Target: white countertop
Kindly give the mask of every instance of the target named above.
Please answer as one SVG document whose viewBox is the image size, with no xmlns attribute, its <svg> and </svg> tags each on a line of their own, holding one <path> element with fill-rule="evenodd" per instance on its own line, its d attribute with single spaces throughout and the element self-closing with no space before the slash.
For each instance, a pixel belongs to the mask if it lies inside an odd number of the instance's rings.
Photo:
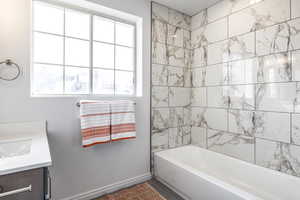
<svg viewBox="0 0 300 200">
<path fill-rule="evenodd" d="M 31 140 L 31 145 L 30 152 L 26 154 L 12 157 L 8 157 L 0 158 L 0 175 L 4 175 L 17 172 L 38 168 L 51 166 L 52 164 L 48 141 L 46 127 L 46 121 L 38 121 L 36 122 L 10 123 L 0 123 L 0 142 L 7 141 L 11 142 L 23 140 Z"/>
</svg>

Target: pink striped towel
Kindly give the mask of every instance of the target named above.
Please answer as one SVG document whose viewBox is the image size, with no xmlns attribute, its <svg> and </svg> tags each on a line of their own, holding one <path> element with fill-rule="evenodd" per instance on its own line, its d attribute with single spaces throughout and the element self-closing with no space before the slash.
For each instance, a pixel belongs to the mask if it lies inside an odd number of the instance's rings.
<svg viewBox="0 0 300 200">
<path fill-rule="evenodd" d="M 105 101 L 80 101 L 80 111 L 81 125 L 82 143 L 83 147 L 88 147 L 97 144 L 110 142 L 111 140 L 111 130 L 110 123 L 111 119 L 110 106 L 109 102 Z"/>
<path fill-rule="evenodd" d="M 127 100 L 121 100 L 119 101 L 112 101 L 111 104 L 111 137 L 112 141 L 116 141 L 121 140 L 136 138 L 136 130 L 135 109 L 135 104 L 133 101 Z"/>
</svg>

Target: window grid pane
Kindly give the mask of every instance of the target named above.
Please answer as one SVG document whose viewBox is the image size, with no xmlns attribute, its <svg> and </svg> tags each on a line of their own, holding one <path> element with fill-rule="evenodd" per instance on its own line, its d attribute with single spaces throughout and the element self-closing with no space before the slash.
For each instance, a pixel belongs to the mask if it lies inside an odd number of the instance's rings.
<svg viewBox="0 0 300 200">
<path fill-rule="evenodd" d="M 127 95 L 131 96 L 135 94 L 135 61 L 136 57 L 135 46 L 135 26 L 128 24 L 71 9 L 55 6 L 63 12 L 63 27 L 62 32 L 37 29 L 33 30 L 34 40 L 37 33 L 57 37 L 63 38 L 62 51 L 62 55 L 54 54 L 50 57 L 47 57 L 47 53 L 35 52 L 39 49 L 34 46 L 34 60 L 33 91 L 39 94 L 52 94 L 50 95 L 70 94 L 74 95 L 85 94 L 94 95 L 92 94 L 109 95 Z M 76 25 L 76 23 L 66 24 L 71 18 L 67 19 L 67 12 L 72 12 L 86 17 L 82 20 L 88 29 L 81 32 Z M 39 87 L 40 78 L 45 75 L 48 70 L 52 77 L 48 77 L 50 83 L 58 79 L 60 82 L 54 83 L 47 88 L 43 82 L 44 89 Z M 56 68 L 56 70 L 44 67 L 44 71 L 40 70 L 36 67 L 43 64 L 47 64 Z M 104 27 L 97 27 L 95 22 L 97 19 L 99 24 L 99 19 L 103 21 Z M 57 78 L 53 77 L 54 71 L 58 72 L 58 66 L 61 70 Z M 45 3 L 45 7 L 53 8 L 53 5 Z M 88 26 L 86 16 L 90 16 Z M 100 48 L 94 47 L 98 44 L 102 45 Z M 58 85 L 62 85 L 62 89 L 57 89 Z M 42 42 L 39 42 L 39 47 L 43 46 Z M 54 49 L 58 45 L 51 44 Z M 72 45 L 70 41 L 76 41 Z M 62 57 L 62 63 L 58 60 Z M 126 31 L 122 37 L 122 32 Z M 34 13 L 38 12 L 34 9 Z M 111 31 L 107 31 L 108 27 Z M 109 34 L 113 33 L 113 37 Z M 132 32 L 132 38 L 130 35 Z"/>
</svg>

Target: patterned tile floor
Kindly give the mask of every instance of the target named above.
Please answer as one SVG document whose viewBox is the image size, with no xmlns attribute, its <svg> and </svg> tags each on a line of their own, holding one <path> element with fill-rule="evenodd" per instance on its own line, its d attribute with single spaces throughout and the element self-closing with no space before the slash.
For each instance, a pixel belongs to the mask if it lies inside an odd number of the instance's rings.
<svg viewBox="0 0 300 200">
<path fill-rule="evenodd" d="M 182 198 L 162 184 L 154 179 L 150 180 L 150 181 L 130 187 L 113 193 L 100 197 L 94 200 L 183 200 Z"/>
</svg>

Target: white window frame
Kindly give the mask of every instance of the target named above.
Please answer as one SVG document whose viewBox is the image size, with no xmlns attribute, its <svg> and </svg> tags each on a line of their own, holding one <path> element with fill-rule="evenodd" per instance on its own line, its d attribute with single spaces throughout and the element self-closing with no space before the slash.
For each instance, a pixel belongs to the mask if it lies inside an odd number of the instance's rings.
<svg viewBox="0 0 300 200">
<path fill-rule="evenodd" d="M 33 23 L 34 17 L 32 16 L 31 35 L 32 38 L 31 43 L 31 62 L 30 71 L 31 93 L 31 97 L 138 97 L 142 96 L 143 88 L 142 81 L 142 30 L 143 22 L 142 18 L 120 11 L 102 6 L 101 5 L 85 1 L 86 0 L 76 0 L 70 5 L 68 0 L 33 0 L 33 2 L 37 1 L 39 2 L 51 4 L 51 5 L 84 13 L 90 15 L 90 25 L 89 29 L 90 33 L 90 40 L 68 36 L 64 34 L 59 36 L 63 37 L 64 42 L 63 51 L 65 51 L 65 39 L 70 38 L 79 39 L 85 41 L 89 41 L 90 54 L 89 57 L 90 60 L 88 69 L 90 70 L 89 77 L 89 94 L 69 94 L 65 93 L 65 68 L 69 66 L 72 67 L 71 65 L 65 65 L 65 55 L 63 55 L 63 62 L 62 67 L 64 68 L 63 79 L 63 94 L 40 94 L 34 93 L 33 89 L 34 85 L 34 76 L 33 78 L 34 63 L 39 64 L 50 64 L 48 63 L 39 63 L 33 61 L 33 35 L 35 32 L 40 33 L 45 33 L 51 35 L 58 35 L 56 34 L 33 30 Z M 112 69 L 103 68 L 99 67 L 95 67 L 96 69 L 113 70 L 114 72 L 114 94 L 94 94 L 93 91 L 93 43 L 98 42 L 104 44 L 110 44 L 114 46 L 114 68 Z M 134 50 L 134 66 L 133 71 L 116 69 L 116 55 L 115 51 L 117 46 L 128 47 L 128 46 L 116 44 L 116 24 L 118 22 L 134 26 L 134 46 L 129 48 L 131 48 Z M 114 43 L 110 43 L 94 40 L 93 35 L 93 27 L 94 16 L 108 19 L 114 21 Z M 133 94 L 128 95 L 126 94 L 116 94 L 116 88 L 115 81 L 116 71 L 127 71 L 133 73 Z M 32 8 L 32 14 L 34 13 Z M 73 66 L 76 67 L 81 67 L 79 66 Z M 64 22 L 65 24 L 65 17 Z"/>
</svg>

